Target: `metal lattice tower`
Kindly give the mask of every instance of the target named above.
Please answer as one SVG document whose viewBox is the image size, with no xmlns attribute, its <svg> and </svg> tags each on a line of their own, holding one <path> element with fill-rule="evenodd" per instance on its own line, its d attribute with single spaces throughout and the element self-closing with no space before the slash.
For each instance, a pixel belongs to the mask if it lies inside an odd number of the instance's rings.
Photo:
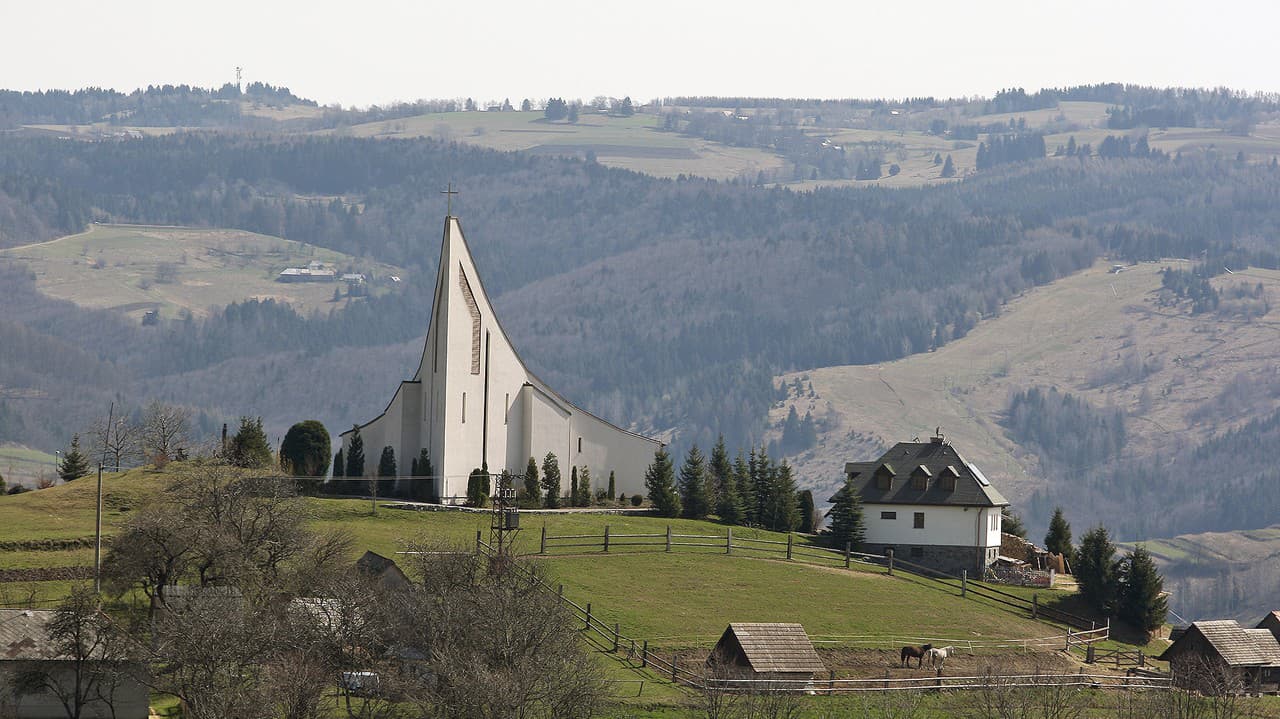
<svg viewBox="0 0 1280 719">
<path fill-rule="evenodd" d="M 516 502 L 516 482 L 523 479 L 525 475 L 513 475 L 505 472 L 499 475 L 490 474 L 486 476 L 496 485 L 492 500 L 490 544 L 494 552 L 492 569 L 500 572 L 511 558 L 513 545 L 520 528 L 518 506 Z"/>
</svg>

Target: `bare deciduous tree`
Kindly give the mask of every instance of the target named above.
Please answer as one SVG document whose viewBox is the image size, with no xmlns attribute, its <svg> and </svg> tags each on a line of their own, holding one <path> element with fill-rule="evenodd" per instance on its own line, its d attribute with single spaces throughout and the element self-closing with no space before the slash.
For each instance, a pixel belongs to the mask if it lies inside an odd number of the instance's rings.
<svg viewBox="0 0 1280 719">
<path fill-rule="evenodd" d="M 142 438 L 146 454 L 158 467 L 171 460 L 181 459 L 186 456 L 190 430 L 191 410 L 185 407 L 166 405 L 156 401 L 151 401 L 143 412 L 142 427 Z"/>
<path fill-rule="evenodd" d="M 130 467 L 139 464 L 144 458 L 141 427 L 126 418 L 117 416 L 108 418 L 97 418 L 92 424 L 88 433 L 93 442 L 90 459 L 92 463 L 100 461 L 107 467 L 113 469 Z"/>
</svg>

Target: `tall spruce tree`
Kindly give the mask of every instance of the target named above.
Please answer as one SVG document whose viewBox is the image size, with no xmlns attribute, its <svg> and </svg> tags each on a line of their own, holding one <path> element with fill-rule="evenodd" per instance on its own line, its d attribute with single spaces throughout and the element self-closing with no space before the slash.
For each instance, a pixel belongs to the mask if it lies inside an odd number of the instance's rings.
<svg viewBox="0 0 1280 719">
<path fill-rule="evenodd" d="M 1163 626 L 1167 616 L 1167 601 L 1163 594 L 1163 580 L 1149 552 L 1139 543 L 1122 561 L 1120 597 L 1118 603 L 1118 614 L 1120 618 L 1135 628 L 1149 634 Z"/>
<path fill-rule="evenodd" d="M 681 501 L 676 488 L 673 464 L 671 459 L 665 448 L 661 448 L 656 451 L 653 463 L 645 471 L 645 485 L 648 498 L 659 515 L 665 517 L 679 517 L 681 510 Z"/>
<path fill-rule="evenodd" d="M 704 519 L 710 512 L 706 488 L 707 483 L 704 457 L 695 443 L 690 448 L 679 472 L 678 489 L 681 501 L 681 516 L 688 518 Z"/>
<path fill-rule="evenodd" d="M 767 500 L 763 519 L 766 526 L 774 531 L 787 532 L 793 531 L 800 524 L 796 486 L 790 465 L 784 460 L 781 465 L 775 465 L 766 457 L 768 466 L 767 483 Z"/>
<path fill-rule="evenodd" d="M 358 425 L 353 425 L 352 435 L 348 444 L 345 471 L 345 476 L 349 478 L 362 478 L 365 473 L 365 461 L 363 449 L 363 440 L 360 434 Z"/>
<path fill-rule="evenodd" d="M 593 501 L 590 471 L 588 466 L 584 465 L 580 468 L 578 484 L 579 494 L 578 506 L 587 507 L 592 505 Z"/>
<path fill-rule="evenodd" d="M 1081 596 L 1094 611 L 1103 616 L 1109 616 L 1114 613 L 1119 592 L 1118 562 L 1115 557 L 1116 548 L 1110 539 L 1105 526 L 1099 525 L 1085 534 L 1079 548 L 1075 576 L 1079 584 Z"/>
<path fill-rule="evenodd" d="M 65 483 L 87 475 L 89 471 L 88 459 L 80 449 L 79 435 L 75 434 L 67 451 L 63 455 L 57 469 L 60 477 Z"/>
<path fill-rule="evenodd" d="M 738 483 L 735 479 L 736 472 L 732 468 L 724 484 L 717 505 L 717 514 L 722 522 L 733 525 L 743 524 L 745 520 L 745 510 L 738 491 Z"/>
<path fill-rule="evenodd" d="M 343 450 L 339 448 L 334 457 L 332 467 L 332 476 L 335 478 L 343 477 L 345 473 L 345 463 Z"/>
<path fill-rule="evenodd" d="M 843 549 L 848 542 L 855 551 L 860 547 L 865 537 L 865 525 L 861 498 L 853 481 L 848 478 L 833 499 L 833 505 L 827 514 L 828 524 L 827 540 L 833 548 Z"/>
<path fill-rule="evenodd" d="M 722 496 L 728 486 L 732 481 L 732 465 L 727 453 L 723 434 L 720 434 L 714 447 L 707 467 L 708 481 L 708 504 L 716 510 L 718 514 L 723 514 L 719 511 L 722 501 Z"/>
<path fill-rule="evenodd" d="M 560 508 L 561 486 L 562 480 L 557 456 L 549 451 L 544 458 L 542 465 L 541 485 L 544 491 L 545 499 L 545 507 L 550 508 Z"/>
<path fill-rule="evenodd" d="M 569 506 L 579 506 L 580 496 L 580 491 L 578 481 L 578 467 L 574 465 L 571 469 L 571 475 L 569 501 Z"/>
<path fill-rule="evenodd" d="M 1061 507 L 1055 507 L 1044 542 L 1047 550 L 1051 552 L 1063 555 L 1067 560 L 1073 570 L 1075 561 L 1071 529 L 1065 518 Z"/>
<path fill-rule="evenodd" d="M 387 445 L 381 451 L 377 473 L 377 484 L 375 488 L 377 496 L 382 497 L 392 496 L 394 492 L 395 477 L 399 474 L 393 446 Z"/>
<path fill-rule="evenodd" d="M 733 478 L 737 491 L 737 502 L 741 509 L 741 517 L 738 523 L 745 525 L 755 524 L 755 505 L 754 494 L 751 482 L 751 468 L 740 449 L 733 464 Z"/>
<path fill-rule="evenodd" d="M 467 506 L 472 507 L 481 507 L 486 506 L 490 490 L 487 463 L 481 467 L 473 469 L 468 478 L 467 491 Z"/>
<path fill-rule="evenodd" d="M 815 508 L 813 494 L 811 490 L 806 489 L 799 493 L 798 498 L 799 525 L 797 531 L 808 534 L 814 532 L 814 522 Z"/>
<path fill-rule="evenodd" d="M 526 506 L 533 507 L 539 507 L 542 503 L 542 493 L 539 478 L 538 466 L 534 457 L 530 457 L 526 469 L 524 480 L 523 499 Z"/>
<path fill-rule="evenodd" d="M 429 449 L 422 448 L 415 462 L 413 485 L 410 489 L 410 494 L 415 500 L 436 502 L 440 500 L 435 495 L 435 471 Z"/>
<path fill-rule="evenodd" d="M 615 474 L 614 470 L 610 470 L 608 481 L 607 496 L 608 502 L 614 502 L 617 498 L 616 491 Z"/>
</svg>

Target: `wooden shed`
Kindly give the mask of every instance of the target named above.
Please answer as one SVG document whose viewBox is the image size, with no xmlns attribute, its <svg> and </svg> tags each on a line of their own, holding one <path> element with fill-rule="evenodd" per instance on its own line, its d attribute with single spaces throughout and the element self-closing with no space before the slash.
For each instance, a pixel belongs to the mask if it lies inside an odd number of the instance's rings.
<svg viewBox="0 0 1280 719">
<path fill-rule="evenodd" d="M 826 669 L 814 648 L 802 625 L 795 623 L 731 623 L 721 637 L 707 660 L 707 664 L 725 669 L 744 678 L 763 679 L 812 680 L 815 674 L 824 673 Z"/>
<path fill-rule="evenodd" d="M 1260 689 L 1280 684 L 1280 643 L 1267 628 L 1246 629 L 1234 620 L 1195 621 L 1157 658 L 1169 662 L 1177 683 L 1212 693 L 1234 689 Z M 1223 676 L 1219 686 L 1198 686 L 1212 678 L 1219 668 Z"/>
</svg>

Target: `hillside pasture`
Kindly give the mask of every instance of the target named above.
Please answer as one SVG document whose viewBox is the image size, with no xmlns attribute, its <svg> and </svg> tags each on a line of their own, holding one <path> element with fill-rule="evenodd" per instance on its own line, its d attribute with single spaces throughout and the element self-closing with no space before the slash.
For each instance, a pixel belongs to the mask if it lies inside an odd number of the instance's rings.
<svg viewBox="0 0 1280 719">
<path fill-rule="evenodd" d="M 42 477 L 53 479 L 56 475 L 56 456 L 21 445 L 6 443 L 0 446 L 0 476 L 4 477 L 6 484 L 11 487 L 18 483 L 28 486 L 34 486 L 36 481 Z M 4 398 L 3 390 L 0 390 L 0 399 Z"/>
<path fill-rule="evenodd" d="M 663 177 L 674 177 L 684 174 L 723 179 L 745 176 L 754 177 L 759 171 L 782 168 L 782 158 L 761 149 L 733 147 L 661 130 L 661 117 L 641 113 L 628 117 L 604 115 L 584 108 L 577 123 L 547 121 L 542 112 L 469 112 L 435 113 L 361 124 L 321 133 L 349 134 L 360 137 L 432 137 L 506 151 L 519 150 L 582 157 L 592 152 L 601 164 Z"/>
<path fill-rule="evenodd" d="M 173 318 L 181 309 L 203 317 L 210 309 L 249 299 L 273 299 L 290 305 L 302 313 L 332 306 L 334 289 L 344 287 L 340 282 L 282 283 L 274 279 L 286 266 L 305 267 L 310 261 L 320 261 L 344 271 L 360 272 L 381 277 L 401 272 L 390 265 L 363 260 L 301 242 L 239 230 L 149 226 L 93 224 L 86 231 L 47 242 L 0 250 L 0 258 L 22 262 L 35 274 L 37 287 L 44 293 L 86 307 L 115 310 L 139 319 L 147 310 L 158 310 L 163 318 Z"/>
</svg>

